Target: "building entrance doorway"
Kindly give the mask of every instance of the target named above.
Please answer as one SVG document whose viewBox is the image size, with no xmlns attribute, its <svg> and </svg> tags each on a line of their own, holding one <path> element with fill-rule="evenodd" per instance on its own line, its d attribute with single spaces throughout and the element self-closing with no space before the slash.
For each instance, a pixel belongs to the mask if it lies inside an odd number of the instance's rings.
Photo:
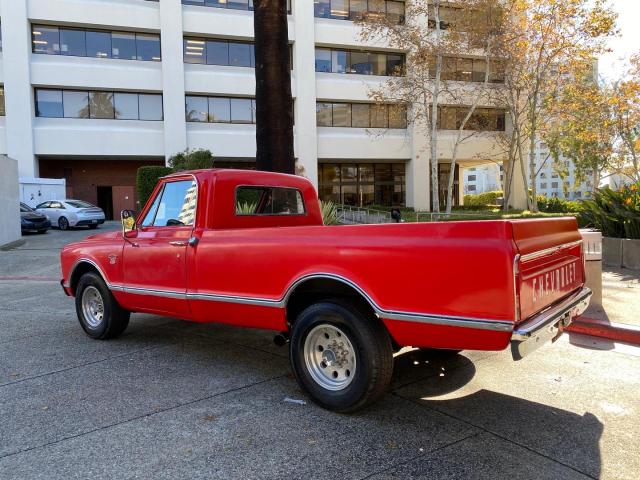
<svg viewBox="0 0 640 480">
<path fill-rule="evenodd" d="M 113 192 L 111 186 L 97 186 L 97 205 L 104 211 L 106 220 L 113 220 Z"/>
</svg>

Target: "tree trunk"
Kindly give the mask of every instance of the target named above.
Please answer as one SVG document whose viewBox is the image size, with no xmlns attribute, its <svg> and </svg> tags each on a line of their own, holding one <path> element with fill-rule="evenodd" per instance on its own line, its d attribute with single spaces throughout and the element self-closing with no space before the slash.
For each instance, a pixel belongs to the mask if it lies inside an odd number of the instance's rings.
<svg viewBox="0 0 640 480">
<path fill-rule="evenodd" d="M 442 64 L 442 56 L 438 50 L 436 57 L 435 74 L 432 99 L 430 127 L 430 154 L 432 201 L 431 212 L 440 212 L 439 191 L 439 179 L 437 150 L 438 128 L 437 122 L 441 76 Z M 440 0 L 435 0 L 434 5 L 434 9 L 435 33 L 439 41 L 441 33 L 439 12 Z"/>
<path fill-rule="evenodd" d="M 254 0 L 255 62 L 256 92 L 256 162 L 258 170 L 271 171 L 294 174 L 295 169 L 293 125 L 293 103 L 291 89 L 291 75 L 286 0 Z"/>
</svg>

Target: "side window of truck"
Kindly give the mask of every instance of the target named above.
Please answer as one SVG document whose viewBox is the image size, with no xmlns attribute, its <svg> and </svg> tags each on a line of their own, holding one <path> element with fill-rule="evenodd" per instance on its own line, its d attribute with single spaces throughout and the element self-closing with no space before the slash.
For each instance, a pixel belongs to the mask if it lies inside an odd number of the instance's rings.
<svg viewBox="0 0 640 480">
<path fill-rule="evenodd" d="M 197 185 L 195 181 L 187 180 L 168 182 L 158 194 L 142 222 L 140 226 L 166 226 L 170 227 L 181 226 L 190 226 L 194 225 L 197 200 Z"/>
<path fill-rule="evenodd" d="M 301 192 L 294 188 L 263 186 L 239 186 L 236 190 L 235 204 L 236 214 L 240 216 L 247 215 L 304 215 L 306 211 L 303 198 Z"/>
</svg>

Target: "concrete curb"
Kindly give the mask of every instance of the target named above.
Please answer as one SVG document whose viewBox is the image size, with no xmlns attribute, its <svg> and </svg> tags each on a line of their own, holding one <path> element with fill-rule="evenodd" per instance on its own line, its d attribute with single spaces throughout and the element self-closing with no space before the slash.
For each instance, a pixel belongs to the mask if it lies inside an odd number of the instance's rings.
<svg viewBox="0 0 640 480">
<path fill-rule="evenodd" d="M 9 251 L 25 244 L 25 240 L 24 239 L 20 239 L 15 241 L 7 243 L 3 245 L 0 245 L 0 251 Z"/>
<path fill-rule="evenodd" d="M 589 335 L 640 346 L 640 327 L 632 325 L 617 323 L 613 323 L 603 320 L 594 319 L 583 317 L 577 317 L 574 321 L 566 330 L 572 333 L 579 333 Z"/>
</svg>

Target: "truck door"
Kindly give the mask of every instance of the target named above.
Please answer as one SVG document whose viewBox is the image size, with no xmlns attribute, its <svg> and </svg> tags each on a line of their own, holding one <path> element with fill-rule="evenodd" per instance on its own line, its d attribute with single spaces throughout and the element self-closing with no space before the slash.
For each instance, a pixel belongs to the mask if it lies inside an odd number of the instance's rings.
<svg viewBox="0 0 640 480">
<path fill-rule="evenodd" d="M 123 250 L 124 292 L 127 298 L 126 303 L 136 310 L 160 311 L 177 316 L 189 316 L 189 306 L 186 297 L 187 278 L 186 273 L 186 259 L 188 242 L 194 228 L 197 199 L 197 182 L 190 178 L 167 181 L 158 192 L 149 210 L 139 222 L 137 234 L 125 241 Z"/>
</svg>

